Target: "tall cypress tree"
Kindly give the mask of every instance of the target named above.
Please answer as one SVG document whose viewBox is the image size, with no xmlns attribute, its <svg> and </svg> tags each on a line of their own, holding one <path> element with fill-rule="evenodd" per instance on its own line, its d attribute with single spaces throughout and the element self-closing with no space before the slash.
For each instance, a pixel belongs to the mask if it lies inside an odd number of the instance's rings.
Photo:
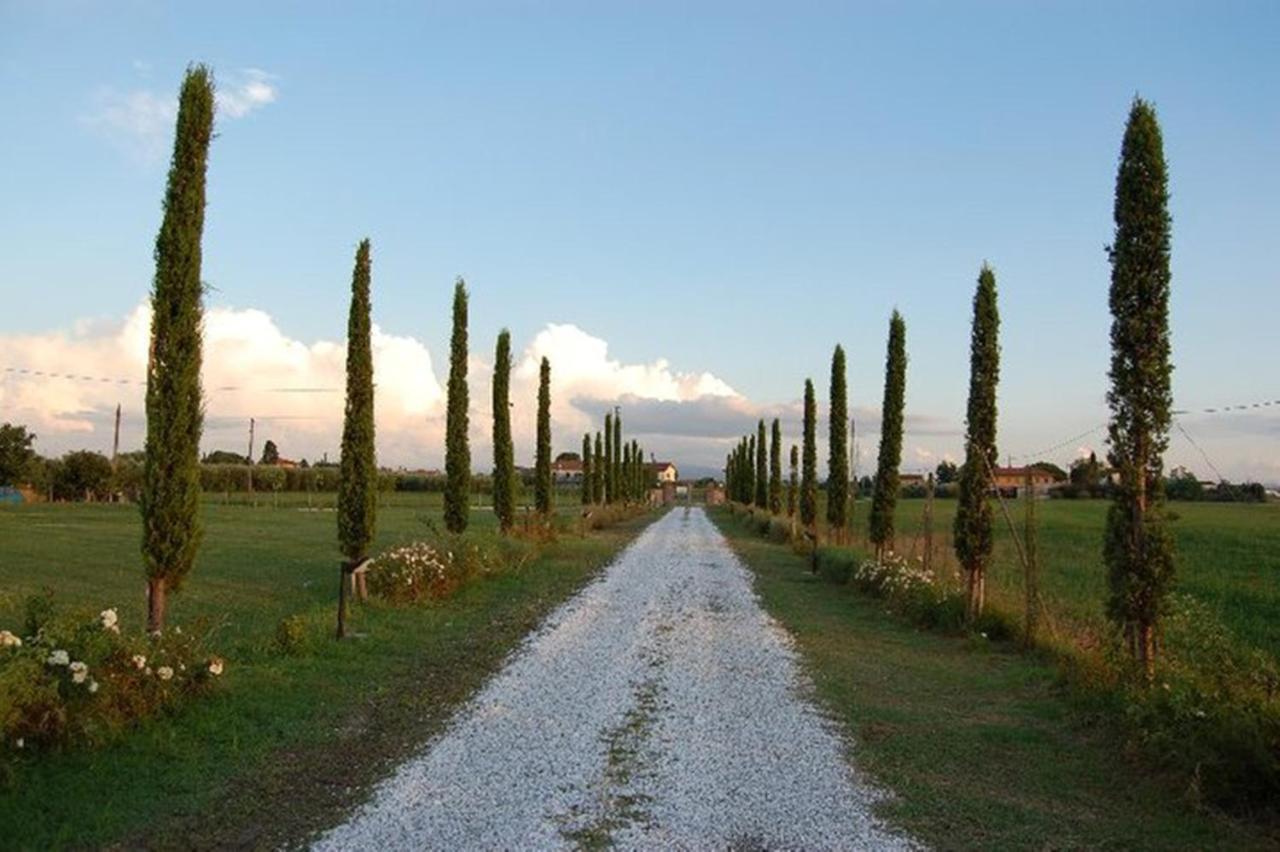
<svg viewBox="0 0 1280 852">
<path fill-rule="evenodd" d="M 848 427 L 846 361 L 843 347 L 837 344 L 834 350 L 831 363 L 827 493 L 827 520 L 830 532 L 837 541 L 843 540 L 848 518 L 848 505 L 849 463 L 847 437 Z"/>
<path fill-rule="evenodd" d="M 375 533 L 377 474 L 375 454 L 374 389 L 370 308 L 371 267 L 370 242 L 366 238 L 358 246 L 355 258 L 347 334 L 346 397 L 341 448 L 339 488 L 337 498 L 337 521 L 340 550 L 346 560 L 340 578 L 337 632 L 338 639 L 345 636 L 348 575 L 367 555 Z"/>
<path fill-rule="evenodd" d="M 787 517 L 793 517 L 797 511 L 798 489 L 799 447 L 792 443 L 790 451 L 790 471 L 787 495 Z"/>
<path fill-rule="evenodd" d="M 958 486 L 958 500 L 953 530 L 954 549 L 967 577 L 967 617 L 971 622 L 982 614 L 985 597 L 985 573 L 993 548 L 993 517 L 988 495 L 997 461 L 996 434 L 997 421 L 996 392 L 998 382 L 1000 353 L 998 339 L 999 322 L 995 275 L 985 262 L 980 272 L 973 302 L 973 322 L 971 336 L 971 368 L 966 423 L 966 456 Z"/>
<path fill-rule="evenodd" d="M 615 493 L 613 459 L 613 418 L 611 413 L 606 413 L 604 424 L 604 444 L 605 456 L 604 460 L 605 502 L 611 505 L 615 500 Z"/>
<path fill-rule="evenodd" d="M 746 485 L 744 489 L 744 502 L 749 505 L 754 505 L 756 494 L 756 435 L 752 434 L 748 438 L 747 448 L 744 458 L 744 466 L 747 476 Z"/>
<path fill-rule="evenodd" d="M 1153 106 L 1135 97 L 1129 113 L 1116 180 L 1114 208 L 1115 238 L 1108 252 L 1112 269 L 1109 300 L 1112 316 L 1111 335 L 1109 461 L 1120 476 L 1107 517 L 1104 551 L 1110 589 L 1107 614 L 1123 630 L 1131 652 L 1149 679 L 1153 677 L 1157 653 L 1156 632 L 1175 573 L 1172 537 L 1167 525 L 1163 487 L 1163 453 L 1167 449 L 1172 407 L 1169 321 L 1171 221 L 1168 211 L 1168 176 L 1161 131 Z"/>
<path fill-rule="evenodd" d="M 581 455 L 582 459 L 581 502 L 584 506 L 593 503 L 593 477 L 591 436 L 589 432 L 583 435 Z"/>
<path fill-rule="evenodd" d="M 494 510 L 501 532 L 508 532 L 514 523 L 515 503 L 515 481 L 514 454 L 510 414 L 509 386 L 511 369 L 510 332 L 504 328 L 499 334 L 496 345 L 494 374 L 492 387 L 494 464 L 493 473 L 493 496 Z"/>
<path fill-rule="evenodd" d="M 597 431 L 595 435 L 594 448 L 593 487 L 593 496 L 595 504 L 603 504 L 605 497 L 605 460 L 601 433 Z"/>
<path fill-rule="evenodd" d="M 453 307 L 453 322 L 450 353 L 450 369 L 447 388 L 446 435 L 446 483 L 444 497 L 444 519 L 446 527 L 450 532 L 461 533 L 467 528 L 470 506 L 471 464 L 469 441 L 469 395 L 467 379 L 468 337 L 468 296 L 463 278 L 458 278 L 455 284 Z"/>
<path fill-rule="evenodd" d="M 755 483 L 754 502 L 757 508 L 768 509 L 768 451 L 766 427 L 763 419 L 759 419 L 756 438 Z"/>
<path fill-rule="evenodd" d="M 615 485 L 615 499 L 622 500 L 621 461 L 622 453 L 621 420 L 620 411 L 615 408 L 613 422 L 613 457 L 611 465 L 611 469 Z"/>
<path fill-rule="evenodd" d="M 816 404 L 812 380 L 805 379 L 803 414 L 801 488 L 800 495 L 800 522 L 808 529 L 812 530 L 816 523 L 817 501 L 816 438 Z"/>
<path fill-rule="evenodd" d="M 623 459 L 620 468 L 622 472 L 621 477 L 623 484 L 622 490 L 624 502 L 630 502 L 632 497 L 631 488 L 631 476 L 632 455 L 633 449 L 629 441 L 623 448 Z"/>
<path fill-rule="evenodd" d="M 550 395 L 551 367 L 548 359 L 544 356 L 541 361 L 537 413 L 535 473 L 535 503 L 537 512 L 545 516 L 551 514 L 553 501 L 552 464 L 552 441 L 550 411 Z"/>
<path fill-rule="evenodd" d="M 879 456 L 870 516 L 869 538 L 874 545 L 878 557 L 893 545 L 895 533 L 895 513 L 900 484 L 900 473 L 904 419 L 906 363 L 905 336 L 905 323 L 896 309 L 891 316 L 887 349 Z"/>
<path fill-rule="evenodd" d="M 201 541 L 199 446 L 203 424 L 202 391 L 200 377 L 202 357 L 202 295 L 201 268 L 207 158 L 213 129 L 214 85 L 208 68 L 198 65 L 188 69 L 181 88 L 174 145 L 163 205 L 163 220 L 153 249 L 156 266 L 151 299 L 152 314 L 146 396 L 147 427 L 143 485 L 140 497 L 143 532 L 141 547 L 147 578 L 149 632 L 163 630 L 168 591 L 178 591 L 191 568 Z"/>
<path fill-rule="evenodd" d="M 769 487 L 768 491 L 769 509 L 772 514 L 780 514 L 782 507 L 782 441 L 780 423 L 778 419 L 774 417 L 771 427 Z"/>
</svg>

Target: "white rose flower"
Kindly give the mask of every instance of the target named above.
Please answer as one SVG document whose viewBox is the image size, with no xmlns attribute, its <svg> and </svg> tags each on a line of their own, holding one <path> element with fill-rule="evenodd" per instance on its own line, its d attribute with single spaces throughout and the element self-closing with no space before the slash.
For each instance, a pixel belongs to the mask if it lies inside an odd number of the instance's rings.
<svg viewBox="0 0 1280 852">
<path fill-rule="evenodd" d="M 16 747 L 20 749 L 24 748 L 25 742 L 24 738 L 18 738 L 16 741 Z"/>
<path fill-rule="evenodd" d="M 21 647 L 23 643 L 20 637 L 7 630 L 2 630 L 0 633 L 0 647 Z"/>
<path fill-rule="evenodd" d="M 78 684 L 86 681 L 88 674 L 88 667 L 83 661 L 75 661 L 70 663 L 69 670 L 71 672 L 73 682 Z"/>
<path fill-rule="evenodd" d="M 65 666 L 69 664 L 70 660 L 69 654 L 66 650 L 56 649 L 48 657 L 46 661 L 47 665 L 60 666 Z"/>
<path fill-rule="evenodd" d="M 219 658 L 213 658 L 210 662 L 208 668 L 209 673 L 214 676 L 218 676 L 222 674 L 224 666 L 224 662 Z"/>
<path fill-rule="evenodd" d="M 146 668 L 147 658 L 143 655 L 137 654 L 132 657 L 133 663 L 138 670 L 142 670 Z"/>
<path fill-rule="evenodd" d="M 119 632 L 118 621 L 118 614 L 115 608 L 109 608 L 101 612 L 99 616 L 103 629 L 115 632 Z"/>
<path fill-rule="evenodd" d="M 156 670 L 156 674 L 161 680 L 166 681 L 170 680 L 173 676 L 174 673 L 172 668 L 167 666 L 161 666 Z"/>
<path fill-rule="evenodd" d="M 99 685 L 96 680 L 90 680 L 87 688 L 89 693 L 93 694 L 97 692 L 99 688 Z"/>
</svg>

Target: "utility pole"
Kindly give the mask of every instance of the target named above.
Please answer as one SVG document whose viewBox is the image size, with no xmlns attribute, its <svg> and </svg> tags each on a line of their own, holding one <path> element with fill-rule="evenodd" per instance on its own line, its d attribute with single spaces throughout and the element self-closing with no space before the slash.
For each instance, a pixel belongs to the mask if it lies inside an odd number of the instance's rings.
<svg viewBox="0 0 1280 852">
<path fill-rule="evenodd" d="M 247 489 L 249 494 L 253 495 L 253 480 L 252 475 L 254 444 L 255 419 L 251 417 L 249 425 L 249 432 L 247 462 L 248 477 L 247 480 Z"/>
</svg>

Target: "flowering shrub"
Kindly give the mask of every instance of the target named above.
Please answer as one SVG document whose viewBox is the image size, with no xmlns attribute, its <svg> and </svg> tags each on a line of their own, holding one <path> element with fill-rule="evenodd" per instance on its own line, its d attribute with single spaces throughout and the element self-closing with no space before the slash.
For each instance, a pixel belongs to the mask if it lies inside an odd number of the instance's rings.
<svg viewBox="0 0 1280 852">
<path fill-rule="evenodd" d="M 860 590 L 888 598 L 907 596 L 935 589 L 936 577 L 932 572 L 925 569 L 921 559 L 910 560 L 894 553 L 887 553 L 881 560 L 869 559 L 862 562 L 856 567 L 850 579 Z"/>
<path fill-rule="evenodd" d="M 447 598 L 465 583 L 474 577 L 522 567 L 531 556 L 530 545 L 510 539 L 457 536 L 447 539 L 443 545 L 419 541 L 393 548 L 376 557 L 368 569 L 367 581 L 370 593 L 394 603 L 409 604 Z"/>
<path fill-rule="evenodd" d="M 176 628 L 165 634 L 150 636 L 123 634 L 117 609 L 108 608 L 95 615 L 84 613 L 55 617 L 48 595 L 29 600 L 25 635 L 0 629 L 0 776 L 22 753 L 65 745 L 100 742 L 137 719 L 156 714 L 209 687 L 224 670 L 224 661 L 205 652 L 203 636 Z"/>
</svg>

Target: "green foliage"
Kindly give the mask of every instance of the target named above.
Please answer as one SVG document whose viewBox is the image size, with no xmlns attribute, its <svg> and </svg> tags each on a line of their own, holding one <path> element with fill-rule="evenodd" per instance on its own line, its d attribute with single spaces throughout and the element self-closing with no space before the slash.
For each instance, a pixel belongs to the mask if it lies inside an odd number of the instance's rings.
<svg viewBox="0 0 1280 852">
<path fill-rule="evenodd" d="M 1155 651 L 1154 634 L 1175 576 L 1172 536 L 1167 531 L 1162 488 L 1164 451 L 1167 447 L 1172 405 L 1169 323 L 1171 222 L 1168 210 L 1168 178 L 1161 131 L 1152 105 L 1135 97 L 1128 119 L 1116 182 L 1114 211 L 1115 239 L 1108 251 L 1111 267 L 1110 305 L 1113 319 L 1111 334 L 1109 461 L 1118 474 L 1104 545 L 1104 558 L 1108 567 L 1110 594 L 1107 609 L 1113 621 L 1129 634 L 1134 652 L 1144 658 L 1149 676 Z"/>
<path fill-rule="evenodd" d="M 801 484 L 799 505 L 801 522 L 806 528 L 815 526 L 817 515 L 816 425 L 816 405 L 812 380 L 806 379 L 804 392 L 803 415 Z"/>
<path fill-rule="evenodd" d="M 268 439 L 264 444 L 261 458 L 259 463 L 265 465 L 273 465 L 278 463 L 280 459 L 279 449 L 273 440 Z"/>
<path fill-rule="evenodd" d="M 142 551 L 148 577 L 173 590 L 179 589 L 193 564 L 201 541 L 199 469 L 199 447 L 203 423 L 203 402 L 200 379 L 202 356 L 202 318 L 201 245 L 204 220 L 206 167 L 213 130 L 214 84 L 208 68 L 198 65 L 188 69 L 180 93 L 173 151 L 163 206 L 164 213 L 154 252 L 156 267 L 151 299 L 152 312 L 146 394 L 147 433 L 145 444 L 146 459 L 140 507 L 143 520 Z M 163 627 L 163 610 L 158 611 L 154 628 Z"/>
<path fill-rule="evenodd" d="M 768 509 L 769 468 L 768 463 L 766 427 L 763 418 L 758 421 L 757 433 L 755 439 L 754 503 L 758 508 Z"/>
<path fill-rule="evenodd" d="M 364 559 L 375 534 L 377 501 L 377 468 L 375 456 L 374 383 L 371 341 L 371 249 L 369 239 L 364 239 L 358 246 L 354 262 L 347 334 L 346 395 L 340 464 L 337 522 L 340 551 L 349 561 Z"/>
<path fill-rule="evenodd" d="M 447 483 L 443 513 L 446 527 L 451 532 L 462 533 L 468 525 L 471 476 L 471 462 L 469 442 L 469 394 L 467 381 L 468 337 L 468 296 L 464 280 L 460 278 L 456 281 L 453 303 L 453 321 L 450 351 L 450 368 L 447 389 L 446 434 L 446 455 L 445 462 Z"/>
<path fill-rule="evenodd" d="M 827 497 L 827 522 L 832 529 L 843 530 L 848 522 L 849 462 L 846 358 L 842 346 L 836 345 L 831 363 L 828 458 Z"/>
<path fill-rule="evenodd" d="M 293 615 L 283 618 L 278 622 L 274 638 L 275 649 L 283 654 L 294 656 L 301 654 L 309 645 L 309 634 L 307 620 L 299 615 Z"/>
<path fill-rule="evenodd" d="M 36 435 L 28 431 L 25 426 L 11 424 L 7 422 L 0 425 L 0 485 L 13 486 L 26 483 L 31 473 L 31 469 L 36 457 L 33 447 Z"/>
<path fill-rule="evenodd" d="M 102 454 L 86 450 L 66 453 L 52 469 L 52 488 L 55 499 L 72 501 L 91 500 L 105 500 L 110 498 L 114 482 L 111 462 Z"/>
<path fill-rule="evenodd" d="M 203 456 L 201 460 L 201 464 L 221 465 L 247 465 L 251 462 L 247 457 L 234 452 L 222 450 L 214 450 Z"/>
<path fill-rule="evenodd" d="M 548 359 L 544 356 L 541 360 L 537 410 L 535 471 L 535 508 L 540 514 L 547 515 L 552 511 L 553 492 L 552 473 L 552 440 L 550 414 L 551 394 L 550 388 L 551 378 L 551 367 Z"/>
<path fill-rule="evenodd" d="M 615 489 L 614 446 L 613 415 L 607 412 L 604 421 L 604 457 L 603 462 L 605 503 L 610 504 L 614 503 L 616 498 Z"/>
<path fill-rule="evenodd" d="M 953 462 L 944 460 L 937 465 L 935 472 L 936 480 L 939 485 L 946 485 L 957 481 L 959 477 L 959 470 L 957 465 Z"/>
<path fill-rule="evenodd" d="M 776 417 L 772 422 L 771 429 L 770 454 L 769 496 L 769 511 L 773 514 L 780 514 L 782 510 L 782 440 L 780 422 Z"/>
<path fill-rule="evenodd" d="M 793 517 L 797 511 L 799 470 L 799 447 L 793 443 L 790 450 L 789 479 L 787 494 L 787 517 Z"/>
<path fill-rule="evenodd" d="M 512 367 L 510 341 L 510 332 L 505 328 L 499 333 L 496 345 L 494 375 L 492 388 L 494 469 L 493 473 L 493 491 L 494 511 L 498 519 L 500 528 L 504 533 L 512 528 L 515 512 L 515 483 L 514 452 L 511 425 L 509 391 L 510 375 Z"/>
<path fill-rule="evenodd" d="M 614 484 L 614 500 L 622 501 L 622 488 L 621 467 L 622 447 L 621 416 L 619 411 L 615 410 L 613 421 L 613 455 L 611 463 L 611 473 Z"/>
<path fill-rule="evenodd" d="M 593 458 L 590 432 L 583 434 L 581 459 L 582 464 L 581 501 L 583 505 L 592 505 L 594 492 L 593 477 Z"/>
<path fill-rule="evenodd" d="M 896 309 L 891 316 L 886 359 L 882 421 L 878 463 L 871 509 L 869 537 L 879 553 L 893 546 L 895 531 L 895 513 L 900 484 L 899 470 L 901 461 L 904 418 L 905 386 L 907 359 L 905 348 L 905 322 Z"/>
<path fill-rule="evenodd" d="M 606 464 L 601 434 L 598 430 L 595 435 L 594 446 L 593 487 L 593 496 L 595 504 L 604 504 L 605 498 Z"/>
<path fill-rule="evenodd" d="M 971 361 L 966 423 L 966 457 L 959 481 L 958 502 L 953 531 L 955 553 L 963 568 L 972 575 L 981 576 L 990 557 L 993 546 L 993 518 L 988 496 L 991 473 L 997 462 L 996 433 L 997 418 L 996 399 L 1000 352 L 998 340 L 999 321 L 995 275 L 985 263 L 980 272 L 973 302 L 973 321 L 971 335 Z"/>
</svg>

